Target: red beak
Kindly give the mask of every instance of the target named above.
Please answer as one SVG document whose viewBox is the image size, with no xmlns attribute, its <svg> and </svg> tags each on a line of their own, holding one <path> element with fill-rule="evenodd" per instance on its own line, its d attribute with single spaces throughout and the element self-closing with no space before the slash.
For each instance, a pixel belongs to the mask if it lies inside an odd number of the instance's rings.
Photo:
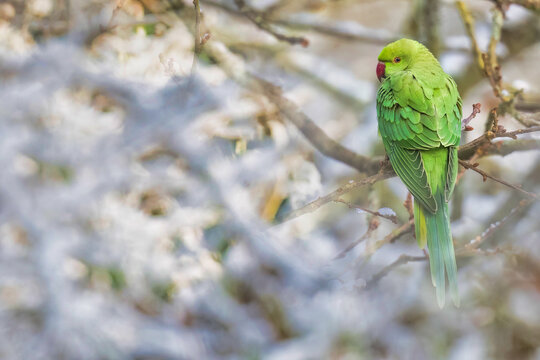
<svg viewBox="0 0 540 360">
<path fill-rule="evenodd" d="M 381 79 L 385 77 L 385 64 L 382 62 L 378 62 L 376 69 L 376 73 L 379 81 L 381 81 Z"/>
</svg>

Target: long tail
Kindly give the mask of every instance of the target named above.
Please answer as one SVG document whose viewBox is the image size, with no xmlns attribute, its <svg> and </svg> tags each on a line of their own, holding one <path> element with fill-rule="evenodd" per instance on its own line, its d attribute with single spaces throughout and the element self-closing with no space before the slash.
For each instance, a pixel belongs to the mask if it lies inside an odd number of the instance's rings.
<svg viewBox="0 0 540 360">
<path fill-rule="evenodd" d="M 423 249 L 427 243 L 429 253 L 431 274 L 432 282 L 436 289 L 437 302 L 441 308 L 445 305 L 445 267 L 447 274 L 452 301 L 456 307 L 459 307 L 460 301 L 457 282 L 457 268 L 449 221 L 448 206 L 444 198 L 444 194 L 436 195 L 438 210 L 434 214 L 429 211 L 424 209 L 422 205 L 415 201 L 414 206 L 415 229 L 418 245 Z"/>
</svg>

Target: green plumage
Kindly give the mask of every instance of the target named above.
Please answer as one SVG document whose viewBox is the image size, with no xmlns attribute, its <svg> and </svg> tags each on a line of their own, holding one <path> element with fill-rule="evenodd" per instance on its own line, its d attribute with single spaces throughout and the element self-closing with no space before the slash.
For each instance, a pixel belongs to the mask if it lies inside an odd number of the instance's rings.
<svg viewBox="0 0 540 360">
<path fill-rule="evenodd" d="M 427 244 L 430 256 L 430 265 L 432 280 L 436 290 L 438 303 L 442 307 L 445 301 L 445 272 L 449 280 L 451 297 L 455 305 L 459 307 L 459 298 L 457 284 L 457 270 L 449 222 L 448 204 L 457 178 L 457 148 L 459 144 L 461 131 L 461 100 L 455 83 L 449 75 L 445 74 L 438 62 L 426 47 L 413 40 L 402 39 L 386 46 L 379 56 L 379 61 L 385 65 L 384 78 L 377 94 L 377 110 L 379 129 L 385 148 L 393 168 L 415 198 L 414 206 L 415 230 L 418 243 L 422 248 Z"/>
</svg>

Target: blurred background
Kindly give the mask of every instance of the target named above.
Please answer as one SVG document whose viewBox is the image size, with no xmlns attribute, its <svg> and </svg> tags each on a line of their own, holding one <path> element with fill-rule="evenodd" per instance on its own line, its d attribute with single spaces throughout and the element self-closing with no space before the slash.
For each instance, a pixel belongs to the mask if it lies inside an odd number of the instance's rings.
<svg viewBox="0 0 540 360">
<path fill-rule="evenodd" d="M 194 0 L 13 0 L 0 2 L 0 359 L 349 359 L 540 359 L 540 234 L 538 192 L 540 188 L 540 2 L 536 0 L 456 1 L 430 0 Z M 464 118 L 471 113 L 473 104 L 481 103 L 481 111 L 463 134 L 462 145 L 483 138 L 459 153 L 462 159 L 517 189 L 463 168 L 451 206 L 454 241 L 457 253 L 461 307 L 438 308 L 424 252 L 416 246 L 406 205 L 407 190 L 398 178 L 378 172 L 385 153 L 378 135 L 375 109 L 377 56 L 385 44 L 405 36 L 424 42 L 439 58 L 444 69 L 455 78 L 462 96 Z M 355 153 L 353 162 L 334 155 L 345 152 L 331 138 Z"/>
</svg>

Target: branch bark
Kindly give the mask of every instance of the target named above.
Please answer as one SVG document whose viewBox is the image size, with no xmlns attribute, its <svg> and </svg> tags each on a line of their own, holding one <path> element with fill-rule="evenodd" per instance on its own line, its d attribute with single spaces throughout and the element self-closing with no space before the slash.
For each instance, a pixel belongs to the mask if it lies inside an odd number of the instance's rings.
<svg viewBox="0 0 540 360">
<path fill-rule="evenodd" d="M 192 66 L 191 70 L 192 74 L 195 72 L 197 65 L 197 60 L 199 55 L 201 51 L 201 39 L 200 30 L 201 12 L 200 7 L 199 0 L 193 0 L 193 2 L 195 13 L 195 19 L 194 42 L 194 52 Z"/>
<path fill-rule="evenodd" d="M 475 32 L 475 26 L 474 19 L 470 11 L 464 1 L 457 1 L 456 4 L 461 17 L 464 23 L 466 31 L 471 41 L 473 53 L 477 64 L 481 71 L 485 70 L 484 69 L 484 64 L 483 60 L 482 53 L 477 42 Z"/>
<path fill-rule="evenodd" d="M 381 170 L 385 172 L 393 172 L 389 163 L 385 165 L 385 169 L 381 169 L 381 162 L 382 158 L 372 158 L 358 154 L 348 149 L 332 139 L 320 128 L 292 102 L 283 96 L 280 88 L 260 78 L 253 77 L 258 83 L 260 89 L 276 106 L 279 110 L 306 138 L 318 151 L 327 156 L 350 166 L 361 172 L 369 174 L 374 174 Z"/>
<path fill-rule="evenodd" d="M 309 41 L 305 37 L 301 37 L 293 36 L 286 35 L 274 29 L 272 24 L 265 19 L 264 14 L 248 6 L 244 0 L 233 0 L 241 13 L 255 25 L 260 29 L 276 38 L 277 39 L 288 43 L 292 45 L 300 45 L 306 47 L 309 45 Z"/>
<path fill-rule="evenodd" d="M 323 205 L 336 200 L 344 194 L 354 189 L 367 185 L 371 185 L 380 180 L 386 179 L 395 176 L 393 170 L 389 172 L 387 167 L 385 167 L 386 171 L 381 171 L 375 175 L 371 176 L 359 181 L 350 182 L 325 196 L 321 197 L 290 213 L 282 222 L 285 222 L 306 214 L 313 212 L 318 209 Z"/>
<path fill-rule="evenodd" d="M 528 128 L 520 129 L 511 132 L 501 131 L 496 133 L 492 131 L 488 131 L 479 137 L 464 145 L 460 146 L 458 153 L 459 158 L 462 160 L 470 160 L 477 151 L 481 153 L 480 155 L 485 156 L 497 153 L 496 147 L 501 145 L 493 144 L 492 140 L 496 138 L 508 138 L 517 139 L 518 135 L 540 131 L 540 125 Z M 519 150 L 518 146 L 515 150 Z"/>
<path fill-rule="evenodd" d="M 527 196 L 533 199 L 538 200 L 538 195 L 527 191 L 518 186 L 511 184 L 501 179 L 495 177 L 478 168 L 478 163 L 472 164 L 463 160 L 459 160 L 460 165 L 467 169 L 470 169 L 478 173 L 483 176 L 483 181 L 485 182 L 487 178 L 488 178 L 499 183 L 518 191 Z"/>
<path fill-rule="evenodd" d="M 511 209 L 509 213 L 500 220 L 496 222 L 491 224 L 484 232 L 476 237 L 467 244 L 461 248 L 456 251 L 456 256 L 465 256 L 476 253 L 481 244 L 494 234 L 496 230 L 503 226 L 512 216 L 519 212 L 534 200 L 528 199 L 523 199 L 517 206 Z"/>
<path fill-rule="evenodd" d="M 412 256 L 403 254 L 396 260 L 378 272 L 374 275 L 372 277 L 366 284 L 366 290 L 371 288 L 379 281 L 391 271 L 397 267 L 406 264 L 410 262 L 415 262 L 424 261 L 428 258 L 425 256 Z"/>
<path fill-rule="evenodd" d="M 374 211 L 361 206 L 352 204 L 340 198 L 338 198 L 332 201 L 336 202 L 346 204 L 350 209 L 354 209 L 362 211 L 378 217 L 381 217 L 390 221 L 395 224 L 399 223 L 398 222 L 397 217 L 395 214 L 387 215 L 389 214 L 383 214 L 378 211 Z"/>
<path fill-rule="evenodd" d="M 414 223 L 414 219 L 410 219 L 407 223 L 405 223 L 396 229 L 394 230 L 382 239 L 377 241 L 374 245 L 374 246 L 372 250 L 373 252 L 377 250 L 384 245 L 388 243 L 392 243 L 402 236 L 412 231 Z"/>
</svg>

